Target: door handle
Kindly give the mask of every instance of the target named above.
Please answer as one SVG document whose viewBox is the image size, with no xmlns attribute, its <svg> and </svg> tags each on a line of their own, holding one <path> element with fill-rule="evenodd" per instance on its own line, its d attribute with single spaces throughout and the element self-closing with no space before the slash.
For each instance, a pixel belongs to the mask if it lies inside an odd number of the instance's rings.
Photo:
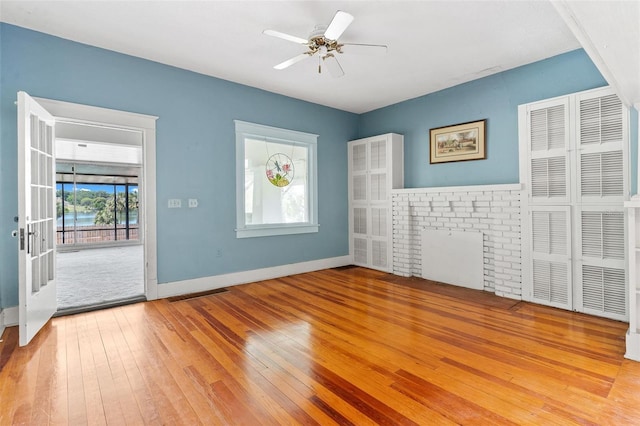
<svg viewBox="0 0 640 426">
<path fill-rule="evenodd" d="M 27 225 L 27 253 L 30 253 L 31 247 L 35 246 L 35 238 L 37 235 L 37 231 L 30 231 L 33 225 L 31 225 L 33 224 Z M 34 238 L 33 242 L 30 238 Z"/>
</svg>

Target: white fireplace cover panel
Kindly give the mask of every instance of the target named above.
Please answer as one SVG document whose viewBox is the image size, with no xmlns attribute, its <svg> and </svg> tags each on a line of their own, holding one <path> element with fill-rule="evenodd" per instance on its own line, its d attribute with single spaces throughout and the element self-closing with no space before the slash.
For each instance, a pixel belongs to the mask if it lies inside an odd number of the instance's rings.
<svg viewBox="0 0 640 426">
<path fill-rule="evenodd" d="M 422 262 L 422 277 L 434 281 L 480 290 L 484 289 L 483 235 L 481 232 L 462 232 L 439 230 L 423 230 L 421 236 Z"/>
</svg>

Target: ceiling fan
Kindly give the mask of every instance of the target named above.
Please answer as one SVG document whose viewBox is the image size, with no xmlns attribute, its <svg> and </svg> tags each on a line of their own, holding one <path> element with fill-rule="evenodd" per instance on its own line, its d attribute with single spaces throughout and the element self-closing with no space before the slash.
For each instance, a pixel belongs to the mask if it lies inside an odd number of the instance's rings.
<svg viewBox="0 0 640 426">
<path fill-rule="evenodd" d="M 263 34 L 279 38 L 303 45 L 307 46 L 308 50 L 281 63 L 274 66 L 275 69 L 282 70 L 294 64 L 318 54 L 318 72 L 322 73 L 322 64 L 325 63 L 330 73 L 334 77 L 340 77 L 344 75 L 344 71 L 338 61 L 336 55 L 345 53 L 362 54 L 382 54 L 386 52 L 387 46 L 383 45 L 348 43 L 339 43 L 338 39 L 348 27 L 354 19 L 352 15 L 346 12 L 338 10 L 328 26 L 322 25 L 317 25 L 307 39 L 272 30 L 264 30 Z"/>
</svg>

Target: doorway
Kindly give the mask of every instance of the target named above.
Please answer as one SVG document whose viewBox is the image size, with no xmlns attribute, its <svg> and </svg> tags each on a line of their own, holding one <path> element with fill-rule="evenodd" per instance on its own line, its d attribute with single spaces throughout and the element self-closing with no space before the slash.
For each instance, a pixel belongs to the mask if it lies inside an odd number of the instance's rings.
<svg viewBox="0 0 640 426">
<path fill-rule="evenodd" d="M 155 122 L 157 117 L 45 99 L 35 99 L 55 117 L 56 195 L 57 213 L 56 258 L 58 314 L 100 308 L 140 300 L 152 300 L 157 298 L 157 287 L 155 181 Z"/>
<path fill-rule="evenodd" d="M 144 300 L 143 242 L 140 235 L 141 219 L 140 215 L 139 178 L 142 164 L 136 164 L 141 155 L 134 156 L 134 164 L 93 162 L 89 163 L 69 161 L 68 157 L 73 157 L 64 146 L 67 142 L 57 138 L 58 153 L 56 164 L 56 236 L 57 258 L 56 264 L 58 313 L 67 313 Z M 129 159 L 125 152 L 119 159 L 124 160 Z M 89 142 L 82 142 L 90 152 Z M 116 150 L 120 149 L 117 144 L 110 148 Z"/>
<path fill-rule="evenodd" d="M 26 346 L 57 310 L 56 256 L 57 252 L 56 235 L 56 154 L 60 151 L 60 158 L 78 164 L 83 163 L 90 164 L 92 160 L 107 163 L 117 163 L 122 157 L 113 155 L 117 146 L 121 154 L 129 148 L 129 153 L 139 157 L 139 162 L 127 162 L 140 165 L 139 184 L 139 231 L 141 238 L 143 255 L 144 293 L 147 300 L 157 299 L 157 277 L 155 157 L 155 138 L 157 117 L 33 97 L 20 90 L 17 94 L 18 188 L 18 213 L 19 301 L 19 346 Z M 69 157 L 63 154 L 65 143 L 70 152 Z M 140 142 L 131 143 L 131 137 Z"/>
</svg>

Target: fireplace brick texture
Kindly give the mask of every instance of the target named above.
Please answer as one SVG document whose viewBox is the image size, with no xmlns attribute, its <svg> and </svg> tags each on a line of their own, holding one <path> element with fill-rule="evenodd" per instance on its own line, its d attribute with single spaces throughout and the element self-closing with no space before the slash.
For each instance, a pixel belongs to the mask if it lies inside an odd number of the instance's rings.
<svg viewBox="0 0 640 426">
<path fill-rule="evenodd" d="M 421 258 L 421 231 L 426 230 L 441 230 L 471 232 L 483 232 L 484 290 L 492 292 L 499 296 L 522 300 L 521 235 L 521 186 L 517 185 L 496 185 L 472 187 L 427 188 L 394 190 L 392 197 L 393 227 L 393 274 L 404 276 L 421 276 L 422 271 Z"/>
</svg>

